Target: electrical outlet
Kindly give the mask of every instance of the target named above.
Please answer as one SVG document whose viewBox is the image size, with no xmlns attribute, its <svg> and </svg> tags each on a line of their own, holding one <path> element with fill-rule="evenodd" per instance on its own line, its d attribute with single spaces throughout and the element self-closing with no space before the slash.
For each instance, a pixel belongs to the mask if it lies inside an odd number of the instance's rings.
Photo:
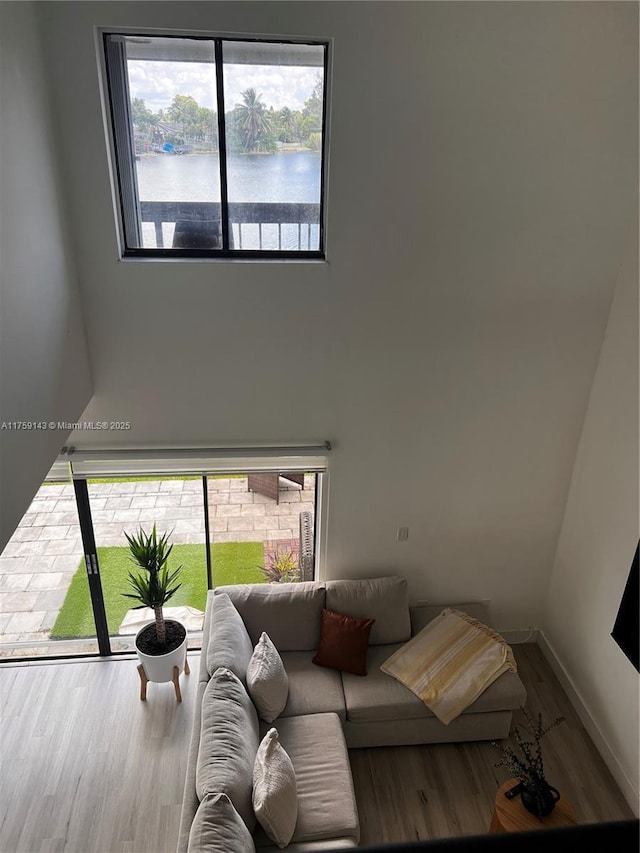
<svg viewBox="0 0 640 853">
<path fill-rule="evenodd" d="M 398 541 L 404 541 L 408 540 L 409 534 L 409 527 L 398 527 L 397 537 Z"/>
</svg>

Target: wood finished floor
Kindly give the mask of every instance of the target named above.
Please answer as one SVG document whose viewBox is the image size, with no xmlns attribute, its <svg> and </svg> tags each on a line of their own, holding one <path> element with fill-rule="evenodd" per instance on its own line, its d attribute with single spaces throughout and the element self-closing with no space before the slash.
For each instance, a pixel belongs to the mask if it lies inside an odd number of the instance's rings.
<svg viewBox="0 0 640 853">
<path fill-rule="evenodd" d="M 135 660 L 78 662 L 66 664 L 0 667 L 0 851 L 10 853 L 173 853 L 176 843 L 198 667 L 198 654 L 191 654 L 192 676 L 181 676 L 183 703 L 176 704 L 172 685 L 149 685 L 148 702 L 141 703 Z M 489 743 L 356 750 L 350 753 L 361 824 L 362 845 L 486 832 L 490 822 L 495 791 L 509 773 L 494 766 L 499 757 Z M 574 802 L 579 823 L 632 818 L 632 813 L 536 645 L 515 646 L 520 673 L 527 689 L 529 709 L 553 716 L 563 713 L 568 720 L 545 738 L 545 756 L 549 780 Z"/>
</svg>

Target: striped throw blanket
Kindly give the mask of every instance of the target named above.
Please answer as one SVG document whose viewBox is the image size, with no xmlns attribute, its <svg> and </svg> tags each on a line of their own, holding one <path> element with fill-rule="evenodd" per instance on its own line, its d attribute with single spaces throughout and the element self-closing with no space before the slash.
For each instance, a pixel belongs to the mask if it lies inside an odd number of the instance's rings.
<svg viewBox="0 0 640 853">
<path fill-rule="evenodd" d="M 396 679 L 420 698 L 442 723 L 447 724 L 461 714 L 494 681 L 506 671 L 516 672 L 516 663 L 511 649 L 501 636 L 479 621 L 460 611 L 447 608 L 382 664 L 381 670 Z"/>
</svg>

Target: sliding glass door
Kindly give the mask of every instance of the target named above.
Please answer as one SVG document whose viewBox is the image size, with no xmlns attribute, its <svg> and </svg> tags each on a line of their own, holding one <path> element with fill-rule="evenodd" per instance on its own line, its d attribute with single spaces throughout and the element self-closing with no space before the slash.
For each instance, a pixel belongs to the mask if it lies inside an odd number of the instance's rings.
<svg viewBox="0 0 640 853">
<path fill-rule="evenodd" d="M 99 644 L 92 606 L 92 593 L 96 587 L 95 577 L 90 573 L 84 556 L 90 552 L 83 540 L 74 485 L 71 480 L 68 467 L 63 465 L 41 486 L 0 557 L 0 659 L 23 659 L 85 655 L 104 653 L 105 646 Z M 79 611 L 87 617 L 79 620 L 76 615 Z"/>
<path fill-rule="evenodd" d="M 149 464 L 129 462 L 131 473 L 125 473 L 128 462 L 115 458 L 104 472 L 94 463 L 71 462 L 73 480 L 43 485 L 0 559 L 0 657 L 60 657 L 68 655 L 103 655 L 133 651 L 136 631 L 153 619 L 153 613 L 125 595 L 130 592 L 129 571 L 136 572 L 126 537 L 151 532 L 155 524 L 159 536 L 167 533 L 172 547 L 169 569 L 181 567 L 180 587 L 165 607 L 165 615 L 185 623 L 192 648 L 199 648 L 208 590 L 218 586 L 242 583 L 295 582 L 314 579 L 317 556 L 316 533 L 323 473 L 317 464 L 307 471 L 281 461 L 270 471 L 267 465 L 252 471 L 227 461 L 225 470 L 202 473 L 188 470 L 166 473 L 174 460 L 159 462 L 157 474 Z"/>
<path fill-rule="evenodd" d="M 159 537 L 166 533 L 173 548 L 168 563 L 170 571 L 181 566 L 179 589 L 164 608 L 165 617 L 178 619 L 186 625 L 192 645 L 199 646 L 207 589 L 206 552 L 202 480 L 200 476 L 169 477 L 158 475 L 154 477 L 110 478 L 89 482 L 88 492 L 105 613 L 111 652 L 130 651 L 134 649 L 133 641 L 138 630 L 153 619 L 153 612 L 125 595 L 133 591 L 128 579 L 129 573 L 144 574 L 131 560 L 127 536 L 138 536 L 141 531 L 149 535 L 155 526 Z"/>
</svg>

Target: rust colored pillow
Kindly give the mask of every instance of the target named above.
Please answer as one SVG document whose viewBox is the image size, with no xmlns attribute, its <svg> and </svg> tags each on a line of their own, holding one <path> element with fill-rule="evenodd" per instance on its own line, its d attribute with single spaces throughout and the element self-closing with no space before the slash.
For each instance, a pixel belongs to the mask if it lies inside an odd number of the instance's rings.
<svg viewBox="0 0 640 853">
<path fill-rule="evenodd" d="M 317 665 L 340 670 L 362 676 L 367 676 L 366 662 L 369 634 L 376 619 L 352 617 L 329 610 L 323 609 L 322 614 L 319 646 L 312 662 Z"/>
</svg>

